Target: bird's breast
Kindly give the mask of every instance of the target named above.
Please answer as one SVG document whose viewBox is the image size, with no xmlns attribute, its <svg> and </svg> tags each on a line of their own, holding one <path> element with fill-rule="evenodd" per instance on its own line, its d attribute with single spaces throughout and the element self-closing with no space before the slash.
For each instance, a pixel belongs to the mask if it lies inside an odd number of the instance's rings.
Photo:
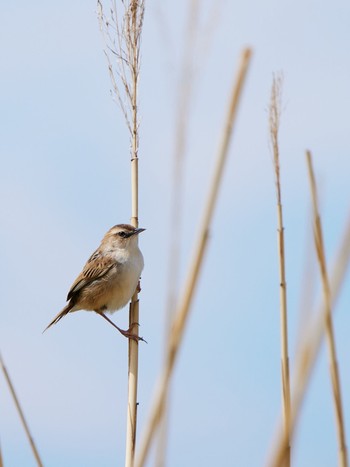
<svg viewBox="0 0 350 467">
<path fill-rule="evenodd" d="M 125 306 L 131 299 L 136 289 L 143 267 L 143 258 L 139 249 L 135 253 L 129 256 L 125 261 L 117 262 L 116 268 L 113 268 L 109 279 L 110 283 L 109 293 L 106 294 L 106 306 L 108 311 L 115 311 Z"/>
</svg>

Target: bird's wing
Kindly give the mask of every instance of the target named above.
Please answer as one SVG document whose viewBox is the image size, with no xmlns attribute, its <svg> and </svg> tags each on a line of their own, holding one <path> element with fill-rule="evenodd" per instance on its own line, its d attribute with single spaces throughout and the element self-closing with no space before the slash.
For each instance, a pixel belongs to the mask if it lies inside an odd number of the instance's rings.
<svg viewBox="0 0 350 467">
<path fill-rule="evenodd" d="M 96 280 L 100 279 L 108 273 L 112 268 L 116 266 L 116 262 L 111 258 L 101 254 L 100 250 L 96 250 L 89 259 L 81 272 L 72 285 L 67 297 L 67 301 L 74 297 L 73 295 L 82 290 L 86 285 L 90 284 Z"/>
</svg>

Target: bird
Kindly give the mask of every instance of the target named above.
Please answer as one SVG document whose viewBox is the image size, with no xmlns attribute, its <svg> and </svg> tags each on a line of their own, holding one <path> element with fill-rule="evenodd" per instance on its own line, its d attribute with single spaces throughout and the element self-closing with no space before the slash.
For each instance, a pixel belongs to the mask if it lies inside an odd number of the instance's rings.
<svg viewBox="0 0 350 467">
<path fill-rule="evenodd" d="M 128 224 L 118 224 L 109 229 L 103 238 L 99 246 L 90 257 L 81 272 L 73 283 L 67 295 L 67 305 L 56 315 L 43 332 L 59 321 L 69 313 L 80 310 L 93 311 L 104 318 L 126 337 L 137 341 L 145 339 L 133 333 L 132 328 L 139 323 L 132 323 L 128 330 L 121 329 L 106 316 L 105 312 L 112 313 L 124 307 L 130 301 L 136 290 L 139 292 L 139 282 L 141 273 L 144 267 L 144 261 L 143 256 L 138 246 L 138 235 L 146 229 L 138 228 Z"/>
</svg>

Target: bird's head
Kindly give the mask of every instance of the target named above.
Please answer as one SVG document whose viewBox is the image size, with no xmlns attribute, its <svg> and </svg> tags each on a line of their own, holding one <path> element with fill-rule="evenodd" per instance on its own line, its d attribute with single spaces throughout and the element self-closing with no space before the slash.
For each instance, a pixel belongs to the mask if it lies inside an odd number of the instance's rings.
<svg viewBox="0 0 350 467">
<path fill-rule="evenodd" d="M 127 248 L 137 245 L 137 236 L 146 229 L 140 228 L 136 228 L 131 225 L 127 224 L 119 224 L 114 226 L 107 232 L 102 241 L 102 244 L 108 245 L 112 248 Z"/>
</svg>

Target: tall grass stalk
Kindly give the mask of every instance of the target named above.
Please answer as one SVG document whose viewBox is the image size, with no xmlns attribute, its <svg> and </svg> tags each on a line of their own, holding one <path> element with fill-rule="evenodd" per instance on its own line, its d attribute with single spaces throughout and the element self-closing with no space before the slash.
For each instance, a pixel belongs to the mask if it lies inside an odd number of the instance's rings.
<svg viewBox="0 0 350 467">
<path fill-rule="evenodd" d="M 164 354 L 166 354 L 166 348 L 171 330 L 175 309 L 178 291 L 180 262 L 181 257 L 180 252 L 183 211 L 184 181 L 184 167 L 187 149 L 189 122 L 193 97 L 195 50 L 196 40 L 198 31 L 199 9 L 199 0 L 191 0 L 188 4 L 188 20 L 183 45 L 183 54 L 179 78 L 177 106 L 175 116 L 175 139 L 173 145 L 173 172 L 170 213 L 171 217 L 169 249 L 170 255 L 168 271 L 165 325 Z M 166 455 L 168 435 L 169 415 L 168 407 L 170 402 L 170 390 L 164 402 L 164 408 L 160 422 L 160 426 L 155 458 L 155 467 L 164 467 L 166 463 Z"/>
<path fill-rule="evenodd" d="M 306 151 L 306 155 L 308 168 L 313 210 L 314 236 L 315 247 L 321 276 L 323 291 L 323 298 L 325 306 L 325 329 L 330 361 L 330 371 L 333 393 L 339 449 L 339 466 L 344 467 L 348 466 L 347 452 L 345 431 L 341 392 L 340 379 L 337 360 L 336 346 L 333 327 L 331 307 L 331 302 L 330 289 L 326 261 L 322 227 L 319 209 L 317 190 L 312 161 L 312 156 L 310 151 Z"/>
<path fill-rule="evenodd" d="M 333 312 L 335 307 L 336 300 L 342 288 L 349 263 L 350 257 L 350 213 L 348 223 L 345 229 L 344 236 L 340 245 L 330 282 L 330 307 L 328 308 L 326 303 L 322 301 L 315 321 L 305 336 L 297 351 L 295 375 L 291 401 L 291 413 L 290 436 L 292 440 L 309 381 L 318 355 L 320 350 L 325 330 L 326 317 L 329 309 Z M 274 444 L 271 459 L 267 464 L 271 467 L 281 467 L 285 461 L 288 450 L 288 440 L 284 431 L 279 428 L 277 437 Z"/>
<path fill-rule="evenodd" d="M 145 7 L 144 0 L 122 0 L 121 3 L 124 10 L 123 20 L 119 21 L 116 0 L 110 0 L 109 16 L 105 15 L 101 1 L 98 0 L 98 17 L 101 30 L 104 36 L 106 47 L 105 53 L 107 60 L 112 86 L 112 93 L 119 104 L 125 118 L 125 121 L 130 133 L 131 151 L 131 223 L 134 227 L 138 227 L 138 162 L 139 138 L 138 89 L 140 62 L 140 45 Z M 138 354 L 138 341 L 129 338 L 128 367 L 128 398 L 125 467 L 133 467 L 135 451 L 137 418 Z M 136 290 L 130 304 L 129 317 L 129 329 L 133 329 L 133 333 L 138 335 L 139 312 L 138 294 Z"/>
<path fill-rule="evenodd" d="M 38 467 L 43 467 L 43 465 L 38 451 L 26 420 L 22 409 L 17 396 L 13 385 L 10 377 L 3 360 L 3 359 L 0 353 L 0 365 L 7 383 L 18 413 L 23 427 L 31 447 L 32 451 Z"/>
<path fill-rule="evenodd" d="M 290 455 L 290 437 L 289 432 L 290 428 L 290 381 L 289 366 L 288 343 L 288 326 L 287 303 L 287 288 L 285 268 L 285 258 L 284 235 L 283 214 L 280 175 L 279 134 L 281 107 L 282 75 L 273 76 L 269 113 L 269 125 L 274 167 L 277 204 L 277 222 L 278 226 L 277 230 L 279 270 L 280 296 L 280 314 L 281 348 L 281 369 L 284 430 L 288 445 L 285 463 L 285 467 L 289 467 L 291 462 Z"/>
<path fill-rule="evenodd" d="M 2 456 L 1 443 L 0 445 L 0 467 L 3 467 L 3 461 Z"/>
<path fill-rule="evenodd" d="M 175 363 L 182 340 L 194 293 L 207 244 L 210 225 L 216 203 L 218 192 L 222 177 L 225 161 L 226 161 L 234 123 L 251 55 L 251 49 L 245 49 L 242 54 L 238 75 L 230 98 L 228 114 L 226 119 L 221 142 L 218 153 L 216 164 L 205 207 L 204 213 L 194 254 L 189 270 L 184 292 L 176 311 L 171 334 L 168 344 L 165 365 L 162 372 L 156 395 L 149 419 L 137 458 L 136 466 L 140 467 L 144 466 L 153 437 L 158 427 L 159 422 L 168 390 L 171 377 L 173 373 Z"/>
</svg>

